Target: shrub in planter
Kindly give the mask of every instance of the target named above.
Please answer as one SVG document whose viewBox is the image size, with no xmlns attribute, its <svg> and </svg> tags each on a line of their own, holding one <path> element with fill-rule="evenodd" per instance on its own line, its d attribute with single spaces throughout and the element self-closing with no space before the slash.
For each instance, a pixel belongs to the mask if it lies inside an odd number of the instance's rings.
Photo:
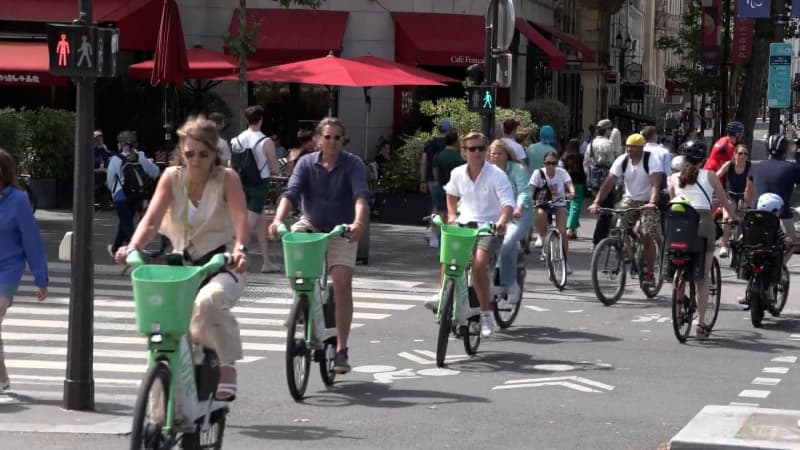
<svg viewBox="0 0 800 450">
<path fill-rule="evenodd" d="M 549 124 L 555 129 L 557 138 L 561 140 L 568 138 L 569 109 L 566 105 L 552 98 L 538 98 L 532 100 L 525 105 L 525 109 L 530 113 L 531 120 L 541 125 Z M 535 140 L 538 140 L 538 127 L 537 133 L 531 137 Z"/>
<path fill-rule="evenodd" d="M 22 133 L 19 115 L 14 109 L 8 108 L 0 109 L 0 147 L 9 152 L 18 164 L 20 160 L 21 137 Z"/>
<path fill-rule="evenodd" d="M 22 156 L 20 163 L 23 172 L 30 174 L 33 179 L 58 179 L 65 180 L 72 179 L 74 167 L 73 163 L 74 145 L 75 121 L 74 113 L 68 111 L 45 108 L 37 110 L 23 110 L 18 113 L 22 126 L 21 140 Z"/>
</svg>

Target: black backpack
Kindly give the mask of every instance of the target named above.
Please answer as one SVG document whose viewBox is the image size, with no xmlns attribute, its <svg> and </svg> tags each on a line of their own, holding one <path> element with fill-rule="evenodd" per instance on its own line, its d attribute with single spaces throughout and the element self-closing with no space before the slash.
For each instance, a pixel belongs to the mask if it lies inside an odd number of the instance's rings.
<svg viewBox="0 0 800 450">
<path fill-rule="evenodd" d="M 120 173 L 122 177 L 122 189 L 128 201 L 137 202 L 149 199 L 154 191 L 154 182 L 145 171 L 139 160 L 138 155 L 133 159 L 127 158 L 121 155 L 117 155 L 122 161 L 122 165 L 120 169 Z M 116 182 L 117 183 L 121 180 L 118 175 Z"/>
<path fill-rule="evenodd" d="M 240 151 L 231 153 L 231 166 L 238 174 L 241 180 L 243 186 L 247 187 L 258 186 L 262 181 L 261 172 L 267 162 L 261 167 L 259 167 L 254 155 L 254 149 L 258 147 L 260 143 L 267 139 L 267 136 L 263 136 L 257 140 L 254 146 L 245 148 Z M 236 139 L 241 148 L 241 143 L 237 137 Z"/>
</svg>

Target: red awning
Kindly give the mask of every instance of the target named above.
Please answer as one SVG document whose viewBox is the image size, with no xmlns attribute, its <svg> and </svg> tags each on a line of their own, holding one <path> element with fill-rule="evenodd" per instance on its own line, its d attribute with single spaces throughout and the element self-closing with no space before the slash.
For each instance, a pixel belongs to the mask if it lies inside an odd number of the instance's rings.
<svg viewBox="0 0 800 450">
<path fill-rule="evenodd" d="M 247 19 L 249 23 L 260 23 L 256 51 L 250 56 L 253 60 L 269 64 L 281 64 L 326 56 L 331 51 L 337 55 L 341 53 L 343 37 L 347 22 L 348 12 L 298 9 L 251 9 L 247 8 Z M 239 10 L 235 9 L 228 31 L 231 36 L 238 35 L 239 21 Z"/>
<path fill-rule="evenodd" d="M 449 14 L 393 12 L 392 16 L 395 23 L 395 59 L 399 62 L 412 65 L 443 66 L 466 66 L 481 62 L 485 53 L 484 20 L 483 16 Z"/>
<path fill-rule="evenodd" d="M 99 23 L 114 23 L 120 30 L 120 46 L 121 50 L 150 51 L 154 50 L 158 32 L 163 0 L 93 0 L 93 19 Z M 36 22 L 70 22 L 78 17 L 78 2 L 74 0 L 0 0 L 0 8 L 3 20 L 31 21 Z"/>
<path fill-rule="evenodd" d="M 562 53 L 556 46 L 541 34 L 533 27 L 529 23 L 522 19 L 516 19 L 515 25 L 516 29 L 530 41 L 530 43 L 540 49 L 548 58 L 548 65 L 551 70 L 565 70 L 567 66 L 567 56 Z M 532 55 L 528 50 L 528 58 Z"/>
<path fill-rule="evenodd" d="M 200 47 L 196 47 L 191 49 L 187 50 L 187 54 L 189 67 L 185 78 L 192 79 L 206 80 L 237 73 L 239 65 L 238 58 L 220 52 Z M 134 78 L 149 79 L 153 70 L 154 60 L 148 60 L 128 66 L 128 76 Z M 261 67 L 261 65 L 248 60 L 248 69 L 253 69 Z"/>
<path fill-rule="evenodd" d="M 66 85 L 67 78 L 54 76 L 49 73 L 48 47 L 46 42 L 33 42 L 1 41 L 0 46 L 0 86 L 51 86 L 55 85 L 60 86 Z"/>
<path fill-rule="evenodd" d="M 580 60 L 583 62 L 596 62 L 595 51 L 591 48 L 573 36 L 550 26 L 544 25 L 530 21 L 532 25 L 547 34 L 561 41 L 576 50 L 580 55 Z"/>
</svg>

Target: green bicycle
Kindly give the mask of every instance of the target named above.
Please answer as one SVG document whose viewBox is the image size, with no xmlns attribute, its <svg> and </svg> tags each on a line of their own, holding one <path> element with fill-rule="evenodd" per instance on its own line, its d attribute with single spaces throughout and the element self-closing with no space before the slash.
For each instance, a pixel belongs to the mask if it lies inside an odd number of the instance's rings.
<svg viewBox="0 0 800 450">
<path fill-rule="evenodd" d="M 287 324 L 286 361 L 286 375 L 290 394 L 297 401 L 302 400 L 308 384 L 311 359 L 319 363 L 322 381 L 327 386 L 331 386 L 335 380 L 334 364 L 337 344 L 337 338 L 334 329 L 331 337 L 327 329 L 335 328 L 333 287 L 328 285 L 325 258 L 328 240 L 333 237 L 343 236 L 350 228 L 343 224 L 336 227 L 329 233 L 289 232 L 285 224 L 279 224 L 277 231 L 282 239 L 286 277 L 292 282 L 294 301 Z"/>
<path fill-rule="evenodd" d="M 480 331 L 480 316 L 478 299 L 472 287 L 472 279 L 470 265 L 476 240 L 480 234 L 492 232 L 493 224 L 486 224 L 478 228 L 471 228 L 454 225 L 446 225 L 439 215 L 433 215 L 431 221 L 441 229 L 440 254 L 440 263 L 444 265 L 445 269 L 436 312 L 439 325 L 436 352 L 436 363 L 438 367 L 443 367 L 445 363 L 448 341 L 451 331 L 455 336 L 463 339 L 465 351 L 470 355 L 477 353 L 481 338 Z"/>
<path fill-rule="evenodd" d="M 195 296 L 203 280 L 223 268 L 230 260 L 230 254 L 217 254 L 204 266 L 144 265 L 141 252 L 133 251 L 125 261 L 134 269 L 131 274 L 135 308 L 137 331 L 148 338 L 148 369 L 141 382 L 134 410 L 130 446 L 131 450 L 148 449 L 169 449 L 179 444 L 181 449 L 221 449 L 229 403 L 214 400 L 219 378 L 219 362 L 215 352 L 206 348 L 192 348 L 188 333 Z M 185 419 L 182 425 L 175 424 L 179 414 Z M 175 414 L 178 407 L 181 413 Z"/>
</svg>

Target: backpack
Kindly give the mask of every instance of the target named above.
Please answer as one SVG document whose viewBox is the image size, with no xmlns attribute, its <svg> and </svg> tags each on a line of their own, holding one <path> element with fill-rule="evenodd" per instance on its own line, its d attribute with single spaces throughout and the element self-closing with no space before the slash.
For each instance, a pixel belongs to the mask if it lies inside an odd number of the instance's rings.
<svg viewBox="0 0 800 450">
<path fill-rule="evenodd" d="M 610 170 L 610 166 L 605 164 L 591 164 L 588 170 L 586 184 L 590 191 L 595 192 L 599 192 L 600 188 L 605 180 L 608 176 Z M 590 141 L 586 151 L 586 157 L 592 161 L 593 157 L 593 147 Z"/>
<path fill-rule="evenodd" d="M 241 180 L 243 186 L 247 187 L 258 186 L 262 181 L 261 173 L 267 162 L 262 167 L 258 167 L 254 154 L 254 149 L 268 137 L 263 135 L 257 141 L 253 147 L 248 147 L 238 151 L 232 151 L 231 156 L 231 166 L 238 174 Z M 236 139 L 240 147 L 242 147 L 241 143 L 237 137 Z"/>
<path fill-rule="evenodd" d="M 543 185 L 535 187 L 533 194 L 533 202 L 534 206 L 541 207 L 546 206 L 547 203 L 552 200 L 552 193 L 545 174 L 543 169 L 538 169 Z"/>
<path fill-rule="evenodd" d="M 123 161 L 120 169 L 120 173 L 122 178 L 122 190 L 129 202 L 135 202 L 143 201 L 150 198 L 154 191 L 154 182 L 145 171 L 138 159 L 138 154 L 134 161 L 121 155 L 116 155 Z M 117 176 L 115 184 L 120 182 L 120 176 Z"/>
</svg>

